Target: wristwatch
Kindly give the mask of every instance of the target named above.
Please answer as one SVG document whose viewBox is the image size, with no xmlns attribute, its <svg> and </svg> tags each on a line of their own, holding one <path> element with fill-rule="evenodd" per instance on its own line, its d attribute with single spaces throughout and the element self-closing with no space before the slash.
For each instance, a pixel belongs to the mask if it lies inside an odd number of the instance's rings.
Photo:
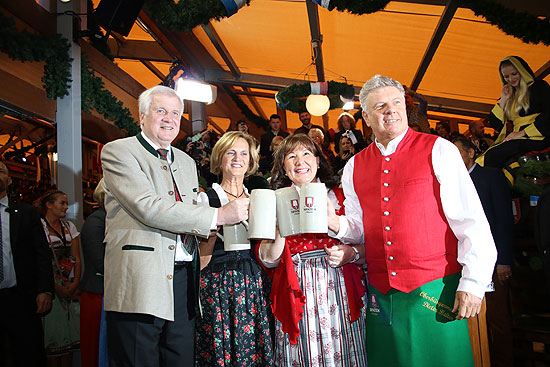
<svg viewBox="0 0 550 367">
<path fill-rule="evenodd" d="M 358 250 L 353 246 L 351 246 L 351 247 L 355 253 L 354 257 L 350 262 L 350 263 L 354 263 L 358 261 L 360 259 L 360 255 Z"/>
</svg>

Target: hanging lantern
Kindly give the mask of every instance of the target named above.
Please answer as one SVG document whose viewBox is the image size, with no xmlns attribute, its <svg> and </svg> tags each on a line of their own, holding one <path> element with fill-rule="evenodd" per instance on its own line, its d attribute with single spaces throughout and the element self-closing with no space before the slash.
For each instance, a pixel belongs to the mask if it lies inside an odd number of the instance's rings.
<svg viewBox="0 0 550 367">
<path fill-rule="evenodd" d="M 330 107 L 330 102 L 329 98 L 325 95 L 316 94 L 312 94 L 307 97 L 306 102 L 306 108 L 311 115 L 316 116 L 321 116 L 327 113 Z"/>
</svg>

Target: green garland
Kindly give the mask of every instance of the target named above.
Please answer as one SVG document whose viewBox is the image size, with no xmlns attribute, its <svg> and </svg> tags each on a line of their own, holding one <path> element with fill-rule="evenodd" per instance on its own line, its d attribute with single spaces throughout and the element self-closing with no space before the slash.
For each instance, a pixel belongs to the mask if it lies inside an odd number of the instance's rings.
<svg viewBox="0 0 550 367">
<path fill-rule="evenodd" d="M 546 17 L 541 19 L 534 15 L 522 12 L 517 12 L 502 5 L 491 1 L 483 0 L 460 0 L 461 5 L 470 9 L 474 12 L 476 16 L 482 16 L 491 24 L 496 26 L 505 33 L 520 39 L 525 43 L 530 43 L 537 44 L 541 42 L 546 45 L 550 45 L 550 18 Z"/>
<path fill-rule="evenodd" d="M 331 0 L 329 4 L 328 10 L 331 11 L 335 9 L 341 12 L 347 11 L 347 12 L 358 15 L 367 14 L 373 13 L 378 11 L 383 10 L 390 1 L 388 0 Z"/>
<path fill-rule="evenodd" d="M 507 34 L 520 39 L 524 42 L 537 44 L 541 42 L 546 45 L 550 45 L 550 18 L 541 19 L 534 15 L 522 12 L 517 12 L 502 5 L 489 0 L 459 0 L 460 6 L 471 9 L 478 16 L 482 16 L 491 24 L 496 26 Z M 208 23 L 212 19 L 218 20 L 227 17 L 227 11 L 220 0 L 179 0 L 176 4 L 175 0 L 146 0 L 146 5 L 154 21 L 168 30 L 184 32 L 190 32 L 195 26 Z M 329 12 L 335 9 L 342 12 L 347 12 L 358 15 L 368 14 L 383 10 L 390 1 L 386 0 L 331 0 L 328 8 Z"/>
<path fill-rule="evenodd" d="M 128 136 L 136 135 L 140 130 L 139 126 L 132 116 L 129 109 L 123 106 L 123 103 L 116 98 L 110 91 L 104 88 L 104 84 L 102 79 L 95 75 L 94 69 L 89 66 L 87 58 L 83 55 L 81 63 L 81 89 L 82 93 L 81 104 L 81 109 L 89 114 L 93 108 L 99 113 L 103 115 L 106 120 L 113 121 L 116 126 L 127 131 Z"/>
<path fill-rule="evenodd" d="M 12 18 L 7 17 L 0 13 L 0 51 L 7 53 L 10 58 L 19 61 L 45 61 L 44 74 L 41 79 L 44 85 L 48 98 L 53 99 L 68 95 L 68 89 L 71 82 L 71 74 L 70 67 L 72 59 L 69 56 L 69 49 L 70 45 L 58 34 L 51 36 L 30 33 L 25 30 L 19 32 L 14 26 L 15 22 Z"/>
<path fill-rule="evenodd" d="M 42 80 L 49 99 L 61 98 L 68 95 L 71 81 L 70 74 L 72 60 L 69 56 L 70 43 L 60 35 L 50 36 L 29 33 L 25 30 L 19 31 L 14 28 L 15 20 L 0 13 L 0 50 L 6 53 L 12 59 L 23 62 L 28 61 L 44 61 L 44 75 Z M 132 117 L 129 110 L 106 89 L 101 78 L 95 76 L 94 71 L 89 65 L 87 59 L 83 56 L 81 64 L 81 86 L 82 110 L 90 114 L 92 108 L 103 115 L 105 119 L 112 121 L 119 127 L 126 130 L 129 135 L 135 135 L 140 130 L 137 123 Z M 0 113 L 15 116 L 13 112 L 3 109 Z"/>
<path fill-rule="evenodd" d="M 225 8 L 220 0 L 181 0 L 177 3 L 173 0 L 146 0 L 145 4 L 155 22 L 159 25 L 169 30 L 176 31 L 190 32 L 195 26 L 208 23 L 211 19 L 219 20 L 228 16 Z"/>
<path fill-rule="evenodd" d="M 539 196 L 542 194 L 542 186 L 534 182 L 533 178 L 539 178 L 550 177 L 550 161 L 544 161 L 530 160 L 524 163 L 521 163 L 520 167 L 517 169 L 515 182 L 513 188 L 513 190 L 517 192 L 524 197 L 528 197 L 532 195 Z"/>
<path fill-rule="evenodd" d="M 305 104 L 305 98 L 311 94 L 311 88 L 310 83 L 305 83 L 301 84 L 294 84 L 279 91 L 276 95 L 276 100 L 279 107 L 283 109 L 298 113 L 307 111 Z M 341 96 L 347 99 L 353 99 L 355 92 L 353 85 L 332 81 L 328 81 L 328 92 L 327 92 L 330 102 L 330 110 L 343 107 L 343 103 L 340 97 Z"/>
</svg>

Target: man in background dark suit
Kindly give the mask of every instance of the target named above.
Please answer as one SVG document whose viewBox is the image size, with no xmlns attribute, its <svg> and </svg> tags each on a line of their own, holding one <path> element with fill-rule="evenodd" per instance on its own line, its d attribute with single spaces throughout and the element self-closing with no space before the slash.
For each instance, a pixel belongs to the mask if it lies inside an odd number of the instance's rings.
<svg viewBox="0 0 550 367">
<path fill-rule="evenodd" d="M 511 266 L 513 259 L 513 217 L 511 203 L 511 195 L 505 177 L 500 170 L 480 166 L 475 163 L 475 146 L 471 141 L 465 138 L 460 138 L 454 141 L 459 150 L 480 198 L 485 214 L 488 220 L 498 253 L 498 257 L 493 278 L 496 291 L 486 293 L 487 311 L 487 322 L 489 330 L 491 359 L 492 366 L 513 366 L 513 346 L 510 304 L 508 297 L 509 291 L 509 279 L 512 275 Z"/>
<path fill-rule="evenodd" d="M 31 205 L 10 202 L 7 197 L 7 190 L 11 182 L 8 170 L 4 163 L 0 162 L 0 253 L 2 257 L 0 264 L 0 333 L 8 336 L 17 366 L 46 366 L 41 316 L 50 311 L 54 289 L 51 255 L 46 237 L 37 212 Z M 8 353 L 7 346 L 0 356 L 0 364 L 4 363 Z"/>
</svg>

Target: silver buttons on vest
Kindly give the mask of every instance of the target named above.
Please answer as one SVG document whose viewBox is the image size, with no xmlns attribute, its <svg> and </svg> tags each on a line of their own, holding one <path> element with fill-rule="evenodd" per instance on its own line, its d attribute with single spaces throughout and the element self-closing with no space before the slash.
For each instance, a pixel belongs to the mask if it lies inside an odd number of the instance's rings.
<svg viewBox="0 0 550 367">
<path fill-rule="evenodd" d="M 383 201 L 388 202 L 389 201 L 389 197 L 385 197 L 384 196 Z"/>
<path fill-rule="evenodd" d="M 389 211 L 384 211 L 383 214 L 384 216 L 388 216 L 390 214 Z"/>
<path fill-rule="evenodd" d="M 384 229 L 386 231 L 390 231 L 391 227 L 387 226 L 385 226 Z"/>
<path fill-rule="evenodd" d="M 384 175 L 385 174 L 388 174 L 390 172 L 388 171 L 390 170 L 387 169 L 383 170 Z"/>
<path fill-rule="evenodd" d="M 385 157 L 385 161 L 389 162 L 391 159 L 390 157 Z"/>
<path fill-rule="evenodd" d="M 385 187 L 388 187 L 389 185 L 389 183 L 383 183 L 384 188 Z"/>
<path fill-rule="evenodd" d="M 395 272 L 391 272 L 391 276 L 395 276 L 398 274 Z"/>
<path fill-rule="evenodd" d="M 393 261 L 394 259 L 394 257 L 393 256 L 389 256 L 388 259 L 388 260 Z"/>
<path fill-rule="evenodd" d="M 391 246 L 392 244 L 392 242 L 391 241 L 387 241 L 386 244 L 387 246 Z"/>
</svg>

